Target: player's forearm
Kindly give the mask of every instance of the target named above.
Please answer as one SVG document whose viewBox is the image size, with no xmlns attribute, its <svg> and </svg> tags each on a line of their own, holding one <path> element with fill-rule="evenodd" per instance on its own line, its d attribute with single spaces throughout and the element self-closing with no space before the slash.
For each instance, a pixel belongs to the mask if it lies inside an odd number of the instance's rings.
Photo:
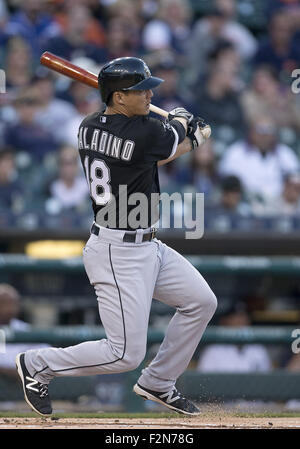
<svg viewBox="0 0 300 449">
<path fill-rule="evenodd" d="M 159 161 L 158 163 L 158 167 L 159 166 L 163 165 L 185 154 L 190 151 L 191 151 L 192 147 L 190 138 L 186 137 L 185 138 L 180 144 L 179 144 L 175 153 L 173 156 L 167 159 Z"/>
<path fill-rule="evenodd" d="M 176 120 L 182 124 L 184 128 L 186 133 L 187 133 L 187 120 L 183 118 L 179 117 L 177 117 L 172 120 Z"/>
</svg>

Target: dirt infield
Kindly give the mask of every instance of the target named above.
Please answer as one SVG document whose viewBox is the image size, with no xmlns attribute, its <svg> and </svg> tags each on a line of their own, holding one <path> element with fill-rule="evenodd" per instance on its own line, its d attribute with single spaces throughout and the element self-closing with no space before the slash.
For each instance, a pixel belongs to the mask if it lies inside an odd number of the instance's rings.
<svg viewBox="0 0 300 449">
<path fill-rule="evenodd" d="M 249 417 L 223 416 L 205 416 L 189 418 L 183 417 L 178 417 L 177 415 L 173 417 L 163 418 L 64 418 L 14 417 L 0 418 L 0 429 L 300 429 L 300 418 L 284 417 Z"/>
</svg>

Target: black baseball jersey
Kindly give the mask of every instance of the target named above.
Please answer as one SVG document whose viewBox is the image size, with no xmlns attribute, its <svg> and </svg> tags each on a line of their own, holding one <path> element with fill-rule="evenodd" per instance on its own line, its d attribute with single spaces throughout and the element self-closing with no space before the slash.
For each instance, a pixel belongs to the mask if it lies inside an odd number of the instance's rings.
<svg viewBox="0 0 300 449">
<path fill-rule="evenodd" d="M 129 230 L 151 227 L 158 220 L 158 197 L 160 192 L 158 175 L 157 162 L 168 158 L 176 152 L 179 138 L 175 127 L 160 120 L 144 116 L 127 117 L 121 114 L 106 115 L 100 112 L 96 112 L 86 117 L 80 125 L 78 135 L 78 145 L 80 156 L 90 191 L 93 207 L 95 220 L 99 225 L 111 228 Z"/>
</svg>

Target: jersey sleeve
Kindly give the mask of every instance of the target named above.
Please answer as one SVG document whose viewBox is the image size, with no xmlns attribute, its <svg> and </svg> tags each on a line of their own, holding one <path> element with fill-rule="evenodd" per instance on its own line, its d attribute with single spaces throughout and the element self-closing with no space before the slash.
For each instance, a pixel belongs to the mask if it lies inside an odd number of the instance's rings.
<svg viewBox="0 0 300 449">
<path fill-rule="evenodd" d="M 149 128 L 148 141 L 146 145 L 145 154 L 145 159 L 149 161 L 158 161 L 166 159 L 174 155 L 178 146 L 179 138 L 177 130 L 167 122 L 164 122 L 160 120 L 150 118 L 148 124 Z"/>
</svg>

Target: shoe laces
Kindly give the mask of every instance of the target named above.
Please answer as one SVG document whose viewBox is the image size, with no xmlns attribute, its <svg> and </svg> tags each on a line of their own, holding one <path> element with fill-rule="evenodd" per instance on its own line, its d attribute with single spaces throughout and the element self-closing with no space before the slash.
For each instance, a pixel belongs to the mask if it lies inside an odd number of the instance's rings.
<svg viewBox="0 0 300 449">
<path fill-rule="evenodd" d="M 40 394 L 40 398 L 46 398 L 44 397 L 48 396 L 48 385 L 44 384 L 41 384 L 39 390 Z"/>
<path fill-rule="evenodd" d="M 182 393 L 178 391 L 176 387 L 172 387 L 174 388 L 170 391 L 172 391 L 174 395 L 179 395 L 177 396 L 183 397 L 183 394 Z"/>
</svg>

